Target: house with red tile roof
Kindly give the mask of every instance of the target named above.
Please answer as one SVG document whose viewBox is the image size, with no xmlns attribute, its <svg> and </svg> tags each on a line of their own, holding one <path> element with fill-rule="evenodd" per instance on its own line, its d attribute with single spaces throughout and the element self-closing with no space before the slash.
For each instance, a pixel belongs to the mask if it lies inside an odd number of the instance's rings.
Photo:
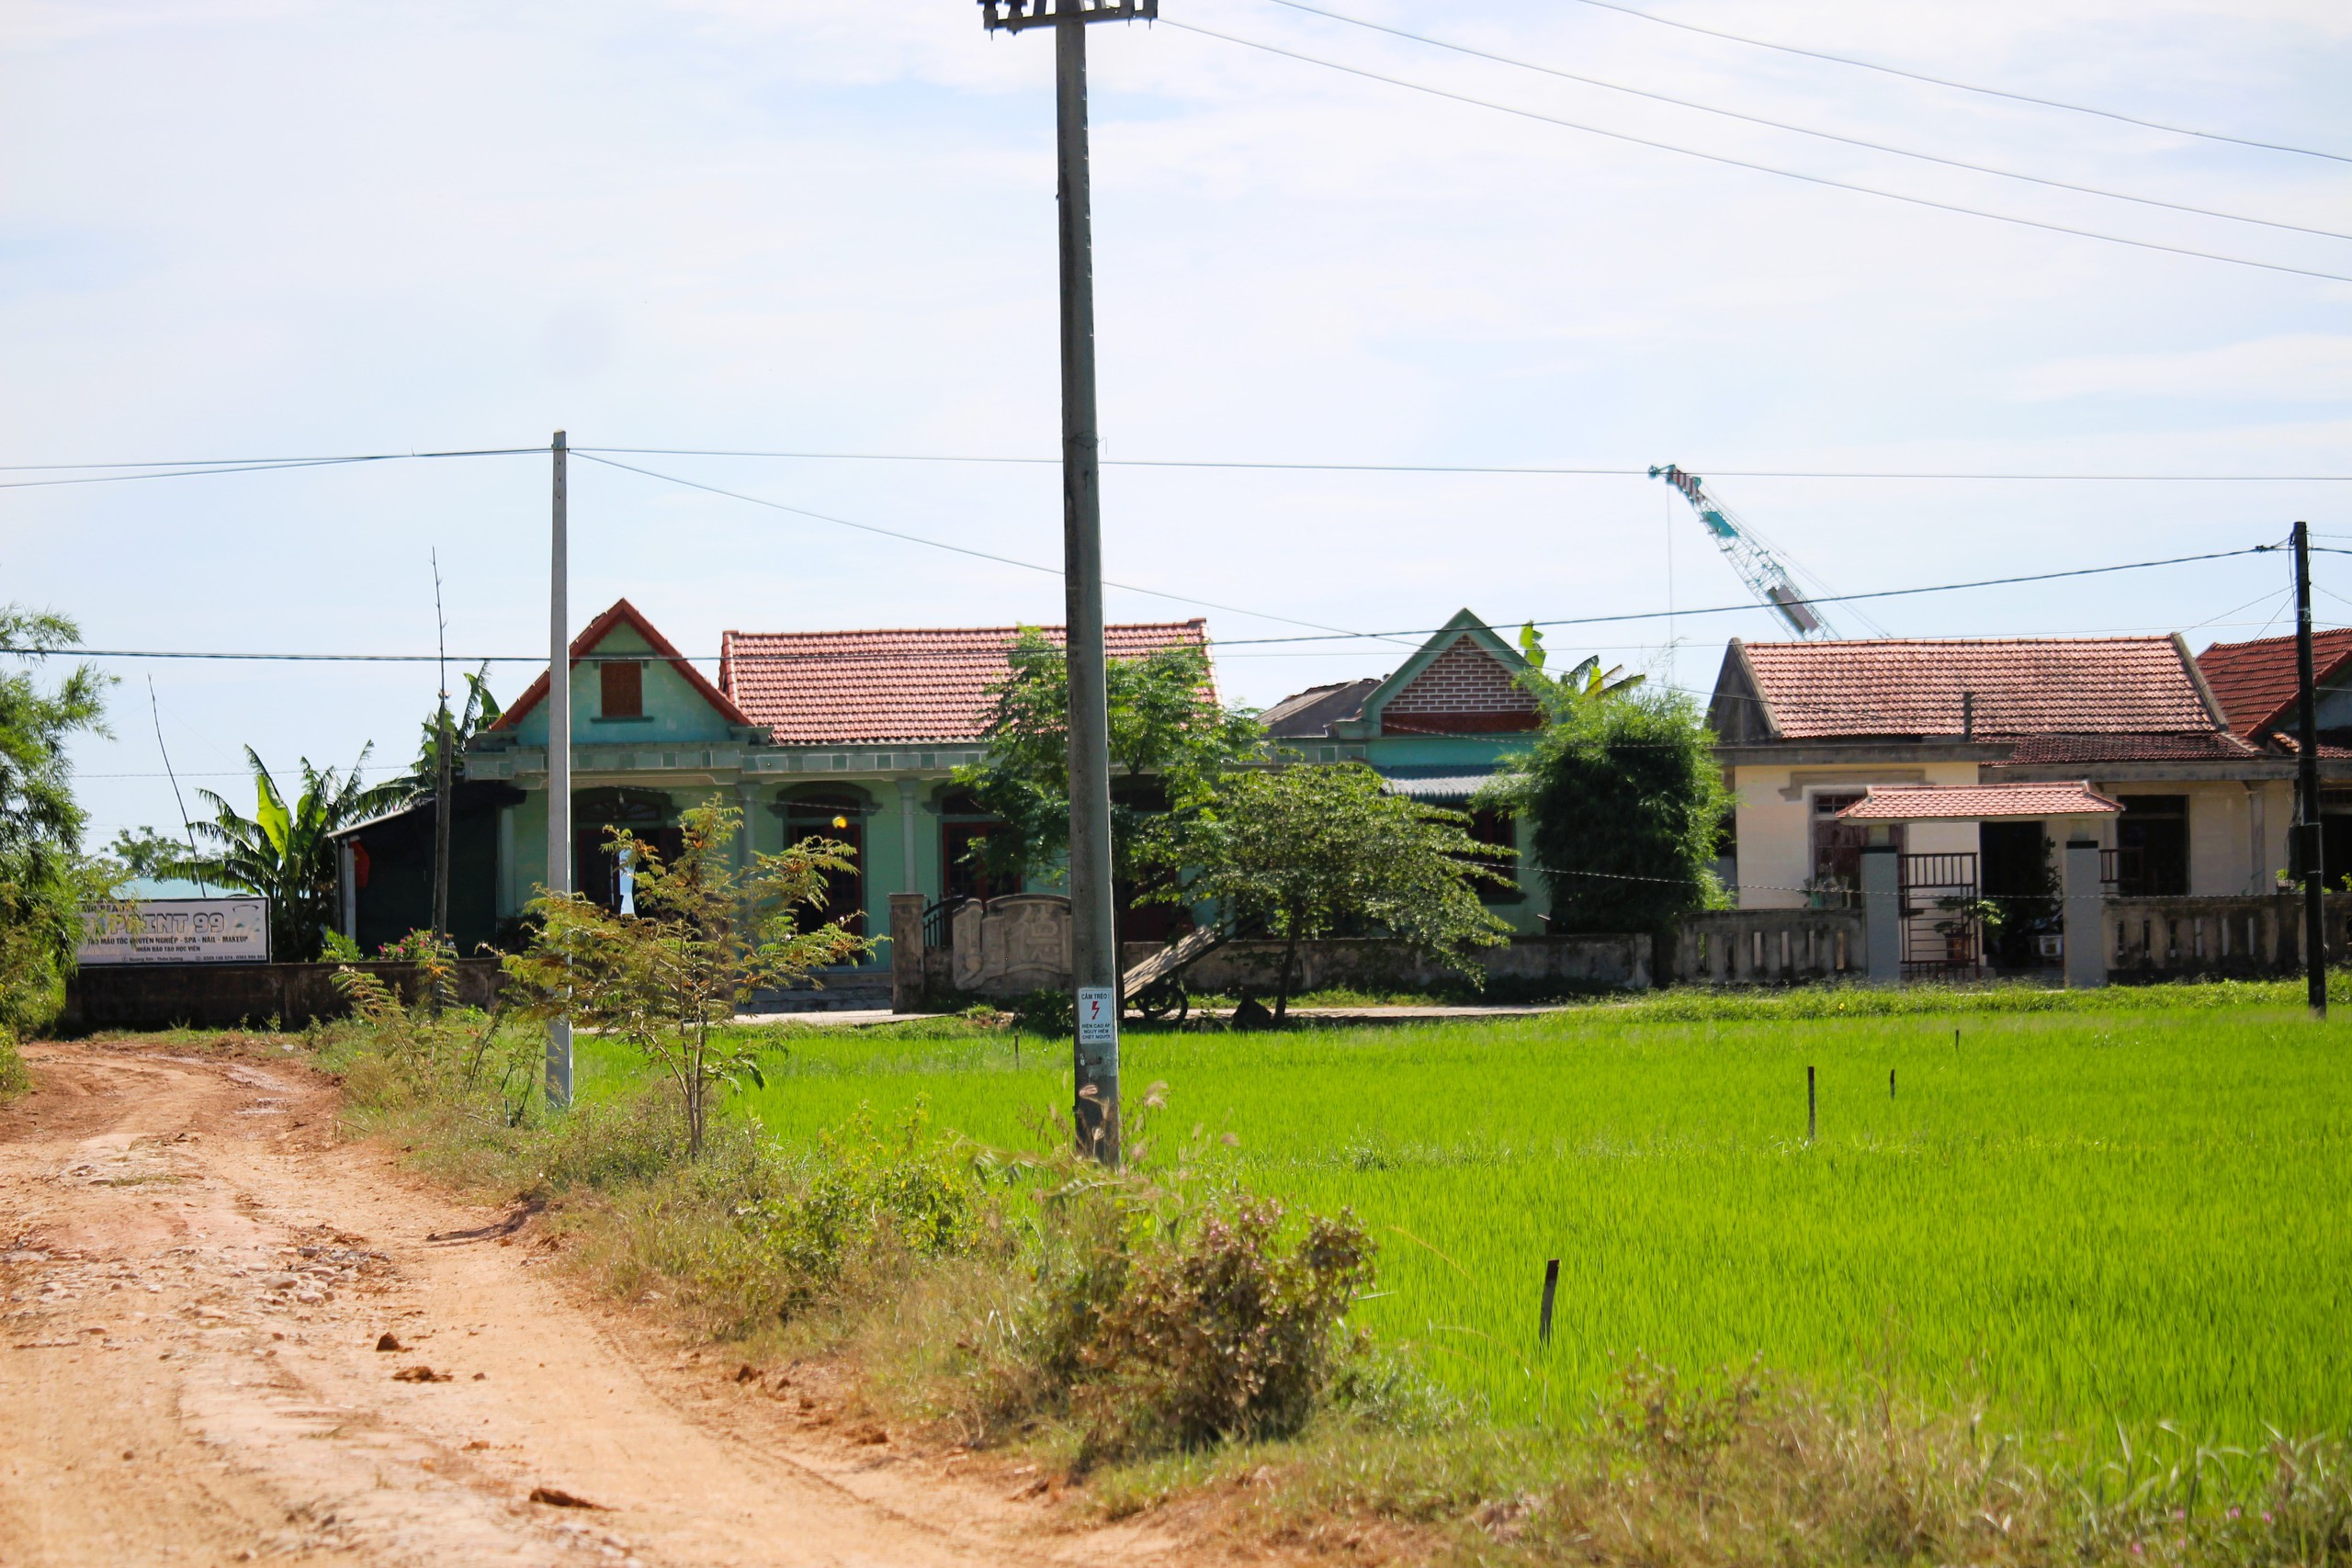
<svg viewBox="0 0 2352 1568">
<path fill-rule="evenodd" d="M 2212 645 L 2198 656 L 2198 663 L 2233 734 L 2260 750 L 2292 757 L 2300 754 L 2296 638 L 2292 635 Z M 2322 782 L 2319 805 L 2324 833 L 2323 863 L 2328 880 L 2336 885 L 2352 867 L 2352 627 L 2319 631 L 2313 635 L 2315 710 Z"/>
<path fill-rule="evenodd" d="M 1940 818 L 1905 826 L 1908 853 L 1967 856 L 1973 886 L 1986 897 L 2024 898 L 2046 889 L 2051 840 L 2062 831 L 2097 832 L 2121 895 L 2222 895 L 2269 890 L 2284 865 L 2291 802 L 2290 761 L 2235 733 L 2222 702 L 2180 637 L 1730 642 L 1715 685 L 1709 714 L 1736 805 L 1731 876 L 1745 909 L 1836 905 L 1849 899 L 1866 824 L 1845 814 L 1874 786 L 1951 786 L 2051 783 L 2086 788 L 2120 809 L 2083 822 Z"/>
<path fill-rule="evenodd" d="M 574 886 L 608 902 L 616 893 L 605 829 L 625 825 L 645 837 L 674 836 L 680 813 L 705 801 L 729 801 L 743 812 L 748 849 L 768 853 L 815 832 L 855 847 L 858 869 L 834 890 L 834 907 L 862 911 L 869 932 L 886 933 L 889 894 L 1001 892 L 979 887 L 960 852 L 989 822 L 951 782 L 953 768 L 981 760 L 990 685 L 1004 679 L 1019 626 L 725 633 L 714 681 L 624 598 L 592 621 L 571 643 Z M 502 917 L 518 913 L 546 879 L 547 676 L 544 672 L 468 750 L 465 776 L 517 786 L 497 826 L 496 906 Z M 1105 637 L 1113 658 L 1135 658 L 1169 646 L 1208 647 L 1206 622 L 1196 620 L 1109 626 Z M 888 968 L 887 944 L 869 967 Z"/>
<path fill-rule="evenodd" d="M 1391 792 L 1470 814 L 1473 836 L 1523 855 L 1530 847 L 1524 827 L 1501 812 L 1471 810 L 1472 798 L 1506 757 L 1527 750 L 1542 722 L 1539 705 L 1519 680 L 1527 664 L 1519 650 L 1465 607 L 1387 675 L 1317 686 L 1287 697 L 1260 716 L 1278 749 L 1306 762 L 1365 761 L 1384 776 Z M 1515 885 L 1481 891 L 1495 913 L 1525 933 L 1538 932 L 1550 901 L 1539 876 L 1522 874 L 1505 863 Z"/>
</svg>

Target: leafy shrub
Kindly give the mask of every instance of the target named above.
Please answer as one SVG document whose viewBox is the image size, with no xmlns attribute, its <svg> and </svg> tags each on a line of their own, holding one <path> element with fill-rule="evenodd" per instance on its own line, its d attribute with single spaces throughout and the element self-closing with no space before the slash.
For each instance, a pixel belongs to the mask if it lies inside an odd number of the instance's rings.
<svg viewBox="0 0 2352 1568">
<path fill-rule="evenodd" d="M 1071 992 L 1060 990 L 1040 990 L 1024 995 L 1013 1000 L 1010 1009 L 1014 1029 L 1022 1032 L 1046 1038 L 1074 1036 L 1076 1027 L 1075 1000 Z"/>
<path fill-rule="evenodd" d="M 378 975 L 344 966 L 337 969 L 333 981 L 351 1007 L 360 1049 L 388 1070 L 410 1100 L 418 1102 L 445 1100 L 462 1103 L 493 1099 L 506 1126 L 520 1126 L 527 1115 L 538 1086 L 540 1048 L 537 1036 L 526 1031 L 503 1028 L 504 1014 L 438 1010 L 428 1002 L 411 1007 Z M 445 949 L 427 948 L 420 964 L 427 993 L 446 998 L 454 956 Z"/>
<path fill-rule="evenodd" d="M 1163 1239 L 1136 1258 L 1079 1359 L 1090 1383 L 1081 1402 L 1090 1416 L 1089 1447 L 1102 1455 L 1292 1435 L 1306 1424 L 1343 1349 L 1340 1326 L 1355 1296 L 1373 1280 L 1372 1244 L 1351 1214 L 1310 1217 L 1295 1239 L 1286 1239 L 1286 1210 L 1278 1201 L 1234 1192 L 1204 1203 L 1182 1234 Z"/>
<path fill-rule="evenodd" d="M 17 1051 L 15 1032 L 4 1023 L 0 1023 L 0 1098 L 9 1097 L 21 1092 L 28 1087 L 29 1079 Z"/>
</svg>

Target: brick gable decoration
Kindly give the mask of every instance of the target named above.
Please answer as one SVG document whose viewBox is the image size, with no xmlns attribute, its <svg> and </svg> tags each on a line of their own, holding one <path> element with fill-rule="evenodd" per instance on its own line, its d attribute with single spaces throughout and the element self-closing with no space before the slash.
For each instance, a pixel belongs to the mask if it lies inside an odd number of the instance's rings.
<svg viewBox="0 0 2352 1568">
<path fill-rule="evenodd" d="M 1513 671 L 1467 633 L 1459 636 L 1402 689 L 1382 705 L 1380 718 L 1384 734 L 1448 734 L 1526 732 L 1540 728 L 1541 710 L 1534 698 L 1515 682 Z"/>
</svg>

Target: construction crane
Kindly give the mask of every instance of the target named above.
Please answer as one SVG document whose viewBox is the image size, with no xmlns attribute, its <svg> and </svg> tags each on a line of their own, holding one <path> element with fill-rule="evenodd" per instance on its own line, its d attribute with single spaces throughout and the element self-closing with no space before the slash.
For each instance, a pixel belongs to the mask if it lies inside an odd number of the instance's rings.
<svg viewBox="0 0 2352 1568">
<path fill-rule="evenodd" d="M 1688 501 L 1719 549 L 1752 593 L 1802 637 L 1835 638 L 1840 635 L 1799 587 L 1769 545 L 1747 524 L 1707 493 L 1700 478 L 1671 464 L 1649 468 L 1649 477 L 1664 479 Z"/>
</svg>

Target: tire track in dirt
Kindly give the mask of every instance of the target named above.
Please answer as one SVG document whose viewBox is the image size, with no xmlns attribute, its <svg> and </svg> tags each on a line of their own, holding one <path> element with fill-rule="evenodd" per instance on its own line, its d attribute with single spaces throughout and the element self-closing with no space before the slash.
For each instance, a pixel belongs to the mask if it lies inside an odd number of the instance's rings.
<svg viewBox="0 0 2352 1568">
<path fill-rule="evenodd" d="M 382 1564 L 886 1565 L 894 1568 L 1175 1562 L 1192 1554 L 1138 1529 L 1062 1530 L 1048 1514 L 864 1431 L 865 1442 L 811 1435 L 780 1389 L 730 1380 L 714 1357 L 662 1349 L 645 1324 L 587 1300 L 524 1229 L 499 1235 L 498 1216 L 457 1203 L 377 1149 L 334 1140 L 334 1088 L 294 1061 L 198 1059 L 116 1044 L 28 1047 L 36 1091 L 0 1112 L 0 1562 L 32 1565 L 341 1561 Z M 593 1508 L 533 1500 L 565 1495 Z"/>
</svg>

